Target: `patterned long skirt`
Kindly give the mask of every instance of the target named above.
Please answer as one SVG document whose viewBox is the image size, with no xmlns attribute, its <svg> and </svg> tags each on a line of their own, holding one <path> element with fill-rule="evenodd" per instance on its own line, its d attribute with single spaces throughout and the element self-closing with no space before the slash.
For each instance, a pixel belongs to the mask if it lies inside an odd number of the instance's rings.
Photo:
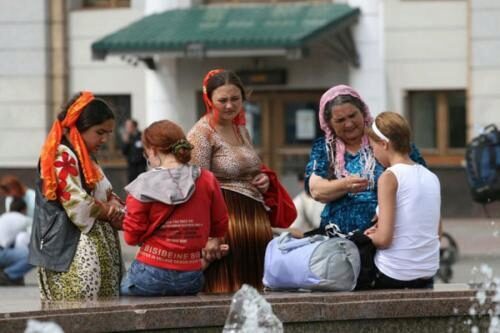
<svg viewBox="0 0 500 333">
<path fill-rule="evenodd" d="M 219 260 L 213 261 L 205 271 L 205 287 L 203 291 L 213 293 L 229 293 L 237 291 L 244 284 L 248 284 L 259 290 L 263 288 L 262 280 L 265 250 L 268 242 L 272 239 L 272 232 L 268 216 L 261 202 L 259 202 L 248 197 L 228 190 L 222 190 L 229 213 L 229 226 L 226 241 L 230 247 L 228 255 Z"/>
<path fill-rule="evenodd" d="M 107 223 L 96 221 L 90 232 L 86 234 L 81 234 L 74 258 L 67 272 L 55 272 L 43 268 L 39 268 L 38 273 L 38 279 L 40 290 L 41 299 L 52 301 L 94 300 L 98 298 L 119 296 L 119 289 L 123 266 L 121 259 L 120 245 L 117 232 Z"/>
</svg>

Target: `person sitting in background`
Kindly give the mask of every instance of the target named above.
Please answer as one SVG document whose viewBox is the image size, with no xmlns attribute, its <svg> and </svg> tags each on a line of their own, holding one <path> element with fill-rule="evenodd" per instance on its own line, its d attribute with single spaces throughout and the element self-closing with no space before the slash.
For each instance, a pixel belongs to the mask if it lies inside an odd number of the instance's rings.
<svg viewBox="0 0 500 333">
<path fill-rule="evenodd" d="M 298 229 L 303 232 L 307 232 L 316 229 L 320 227 L 321 218 L 321 214 L 326 204 L 316 201 L 303 189 L 293 200 L 295 206 L 297 210 L 297 217 L 290 227 Z M 304 180 L 305 178 L 304 173 L 298 173 L 298 181 L 300 188 L 304 189 Z"/>
<path fill-rule="evenodd" d="M 24 285 L 24 275 L 30 271 L 33 267 L 28 262 L 28 247 L 25 239 L 29 239 L 28 233 L 32 223 L 32 219 L 26 215 L 26 204 L 22 198 L 15 198 L 11 203 L 9 212 L 4 213 L 0 217 L 0 285 L 6 286 L 11 285 Z"/>
<path fill-rule="evenodd" d="M 5 175 L 0 181 L 0 189 L 6 197 L 5 200 L 5 209 L 7 212 L 11 210 L 11 204 L 15 198 L 19 198 L 23 199 L 27 206 L 26 215 L 33 218 L 34 214 L 35 200 L 35 191 L 22 183 L 16 176 L 12 175 Z"/>
<path fill-rule="evenodd" d="M 123 225 L 125 241 L 130 245 L 141 245 L 138 253 L 121 285 L 121 294 L 140 296 L 192 295 L 197 293 L 202 289 L 204 282 L 202 269 L 212 261 L 220 258 L 227 253 L 227 245 L 221 244 L 227 231 L 228 221 L 227 209 L 217 180 L 211 172 L 190 164 L 192 145 L 187 141 L 181 128 L 170 120 L 156 121 L 144 131 L 143 141 L 148 161 L 152 169 L 142 174 L 125 188 L 128 193 L 126 204 L 126 214 Z"/>
<path fill-rule="evenodd" d="M 124 126 L 124 130 L 122 134 L 122 153 L 126 156 L 127 164 L 127 172 L 128 182 L 132 182 L 140 174 L 146 170 L 146 160 L 143 155 L 144 151 L 141 139 L 141 133 L 138 129 L 138 124 L 136 120 L 131 119 L 127 119 Z"/>
<path fill-rule="evenodd" d="M 441 203 L 440 182 L 436 175 L 423 166 L 414 162 L 409 156 L 410 148 L 410 130 L 408 124 L 402 116 L 393 112 L 383 112 L 377 116 L 371 127 L 367 132 L 376 158 L 386 169 L 378 179 L 378 219 L 376 225 L 366 230 L 365 234 L 370 238 L 377 249 L 374 260 L 375 266 L 375 276 L 372 284 L 373 288 L 381 289 L 390 288 L 431 288 L 433 284 L 433 278 L 439 267 L 439 259 L 440 207 Z"/>
</svg>

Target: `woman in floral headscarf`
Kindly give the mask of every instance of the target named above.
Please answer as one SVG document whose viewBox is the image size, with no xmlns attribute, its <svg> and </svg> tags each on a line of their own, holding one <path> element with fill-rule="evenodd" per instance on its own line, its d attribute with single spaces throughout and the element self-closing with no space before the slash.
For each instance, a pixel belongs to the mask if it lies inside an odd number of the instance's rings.
<svg viewBox="0 0 500 333">
<path fill-rule="evenodd" d="M 365 230 L 370 226 L 375 214 L 377 203 L 377 181 L 384 168 L 375 159 L 368 138 L 365 134 L 365 128 L 369 127 L 373 121 L 369 108 L 354 89 L 346 85 L 338 85 L 331 88 L 323 94 L 320 100 L 319 118 L 320 126 L 326 136 L 315 140 L 306 169 L 305 187 L 314 199 L 327 204 L 321 215 L 321 228 L 330 223 L 334 223 L 339 227 L 341 232 L 346 233 L 356 230 Z M 412 145 L 411 159 L 425 166 L 424 161 L 416 148 Z"/>
<path fill-rule="evenodd" d="M 102 145 L 106 143 L 115 125 L 115 118 L 111 109 L 104 101 L 94 97 L 91 92 L 83 92 L 73 98 L 58 116 L 43 146 L 40 158 L 40 179 L 38 183 L 35 213 L 45 200 L 57 203 L 66 213 L 71 222 L 70 226 L 49 227 L 51 222 L 35 215 L 30 250 L 30 263 L 39 266 L 39 286 L 42 300 L 90 300 L 102 297 L 118 296 L 122 267 L 118 234 L 116 229 L 120 229 L 124 213 L 121 201 L 112 191 L 111 184 L 105 176 L 94 155 Z"/>
</svg>

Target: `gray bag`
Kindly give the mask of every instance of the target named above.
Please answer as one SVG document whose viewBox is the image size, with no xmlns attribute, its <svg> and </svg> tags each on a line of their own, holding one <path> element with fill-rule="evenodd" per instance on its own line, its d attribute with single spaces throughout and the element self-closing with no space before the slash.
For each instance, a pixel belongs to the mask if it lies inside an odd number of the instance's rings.
<svg viewBox="0 0 500 333">
<path fill-rule="evenodd" d="M 265 258 L 263 284 L 269 289 L 295 290 L 300 289 L 322 291 L 350 291 L 355 288 L 360 269 L 360 258 L 357 246 L 350 240 L 340 237 L 329 238 L 328 236 L 316 235 L 300 239 L 292 238 L 289 233 L 284 233 L 279 237 L 272 240 L 267 246 Z"/>
</svg>

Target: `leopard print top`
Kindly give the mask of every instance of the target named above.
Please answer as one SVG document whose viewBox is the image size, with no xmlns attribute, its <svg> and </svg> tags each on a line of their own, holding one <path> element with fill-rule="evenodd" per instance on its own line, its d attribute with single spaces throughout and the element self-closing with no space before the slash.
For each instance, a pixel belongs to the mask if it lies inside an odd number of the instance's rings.
<svg viewBox="0 0 500 333">
<path fill-rule="evenodd" d="M 251 140 L 248 132 L 244 126 L 237 127 L 243 139 L 243 143 L 239 145 L 234 145 L 229 143 L 210 126 L 206 117 L 202 117 L 189 132 L 187 138 L 194 146 L 192 153 L 192 163 L 209 170 L 214 174 L 220 183 L 222 189 L 233 191 L 244 195 L 263 203 L 263 199 L 262 195 L 256 187 L 250 183 L 254 177 L 261 172 L 260 169 L 262 163 L 257 153 L 251 144 Z"/>
</svg>

